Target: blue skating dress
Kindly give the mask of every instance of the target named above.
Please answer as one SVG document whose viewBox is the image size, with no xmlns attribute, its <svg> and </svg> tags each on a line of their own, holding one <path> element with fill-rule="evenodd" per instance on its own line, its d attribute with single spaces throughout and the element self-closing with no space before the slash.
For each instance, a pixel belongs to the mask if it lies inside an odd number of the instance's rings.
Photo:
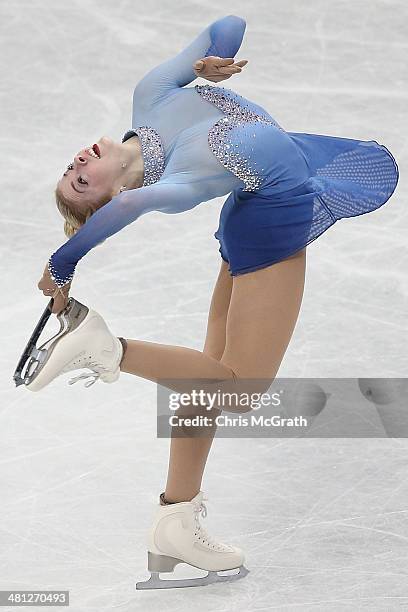
<svg viewBox="0 0 408 612">
<path fill-rule="evenodd" d="M 122 142 L 133 137 L 139 137 L 144 165 L 144 181 L 142 187 L 120 193 L 93 214 L 81 228 L 50 257 L 48 267 L 55 282 L 61 287 L 72 280 L 78 261 L 92 248 L 149 211 L 160 211 L 167 214 L 183 212 L 214 198 L 228 195 L 221 210 L 216 236 L 222 258 L 228 262 L 230 273 L 236 275 L 266 267 L 292 255 L 313 241 L 338 220 L 371 212 L 387 202 L 395 190 L 399 176 L 397 163 L 388 149 L 375 141 L 366 141 L 322 135 L 285 131 L 265 109 L 228 88 L 210 85 L 185 86 L 197 78 L 192 67 L 196 60 L 207 56 L 234 57 L 240 47 L 246 25 L 245 20 L 232 14 L 212 23 L 188 46 L 174 57 L 154 68 L 136 85 L 133 93 L 132 128 L 123 135 Z"/>
</svg>

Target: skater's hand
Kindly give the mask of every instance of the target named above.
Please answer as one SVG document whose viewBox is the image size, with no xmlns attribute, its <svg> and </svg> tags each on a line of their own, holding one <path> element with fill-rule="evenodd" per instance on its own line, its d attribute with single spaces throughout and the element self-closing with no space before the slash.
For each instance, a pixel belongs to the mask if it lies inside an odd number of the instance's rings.
<svg viewBox="0 0 408 612">
<path fill-rule="evenodd" d="M 71 282 L 68 283 L 61 288 L 56 285 L 52 279 L 48 269 L 48 265 L 46 265 L 41 279 L 38 284 L 38 288 L 42 291 L 44 295 L 50 298 L 52 297 L 54 300 L 51 312 L 57 314 L 61 312 L 66 307 L 68 300 L 68 296 L 71 284 Z"/>
<path fill-rule="evenodd" d="M 246 65 L 249 61 L 245 60 L 241 60 L 235 63 L 233 58 L 223 58 L 215 56 L 209 56 L 196 61 L 193 65 L 193 69 L 197 77 L 201 77 L 208 81 L 219 82 L 228 79 L 234 74 L 242 71 L 242 67 Z"/>
</svg>

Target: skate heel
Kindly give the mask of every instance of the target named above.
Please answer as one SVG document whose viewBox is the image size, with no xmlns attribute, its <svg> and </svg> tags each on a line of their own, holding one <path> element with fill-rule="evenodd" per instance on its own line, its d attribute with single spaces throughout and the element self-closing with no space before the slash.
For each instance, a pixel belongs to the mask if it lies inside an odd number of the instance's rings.
<svg viewBox="0 0 408 612">
<path fill-rule="evenodd" d="M 181 560 L 170 556 L 156 554 L 149 551 L 148 554 L 148 570 L 151 572 L 173 572 L 174 568 L 178 563 L 182 562 Z"/>
</svg>

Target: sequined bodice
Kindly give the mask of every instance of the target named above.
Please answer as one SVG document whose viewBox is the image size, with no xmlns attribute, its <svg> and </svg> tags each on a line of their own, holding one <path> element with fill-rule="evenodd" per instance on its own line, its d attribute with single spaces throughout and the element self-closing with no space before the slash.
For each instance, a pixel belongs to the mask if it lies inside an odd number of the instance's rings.
<svg viewBox="0 0 408 612">
<path fill-rule="evenodd" d="M 232 137 L 232 130 L 237 127 L 255 122 L 264 126 L 272 125 L 280 130 L 284 131 L 274 119 L 260 107 L 256 106 L 255 111 L 244 98 L 231 90 L 221 87 L 196 85 L 195 89 L 204 99 L 213 104 L 227 115 L 218 120 L 208 133 L 208 143 L 213 153 L 226 168 L 233 173 L 245 183 L 244 191 L 253 191 L 259 188 L 263 178 L 256 166 L 256 159 L 251 159 L 251 154 L 246 158 L 239 149 L 242 142 L 243 134 L 237 139 Z"/>
<path fill-rule="evenodd" d="M 261 185 L 264 177 L 261 168 L 257 167 L 256 142 L 243 142 L 243 138 L 251 139 L 257 135 L 238 129 L 255 124 L 262 127 L 273 126 L 280 130 L 285 131 L 263 108 L 244 98 L 235 92 L 223 87 L 197 85 L 189 91 L 198 93 L 202 100 L 210 103 L 222 113 L 214 117 L 209 126 L 201 121 L 203 110 L 194 98 L 190 98 L 196 109 L 195 113 L 197 130 L 186 122 L 183 129 L 174 129 L 176 115 L 180 115 L 186 107 L 177 108 L 177 103 L 185 102 L 179 99 L 174 100 L 174 113 L 169 113 L 162 125 L 158 128 L 158 118 L 153 114 L 144 114 L 147 123 L 150 119 L 155 126 L 145 125 L 133 128 L 125 133 L 122 140 L 124 142 L 136 133 L 140 138 L 145 169 L 143 186 L 150 185 L 160 180 L 165 170 L 166 154 L 164 140 L 157 130 L 166 135 L 168 141 L 177 136 L 177 143 L 170 155 L 176 157 L 175 164 L 177 168 L 177 145 L 186 140 L 183 133 L 193 129 L 194 137 L 193 145 L 204 153 L 201 149 L 198 131 L 199 123 L 206 132 L 206 140 L 210 151 L 226 170 L 240 181 L 234 185 L 228 184 L 224 193 L 209 192 L 209 198 L 228 192 L 232 186 L 243 188 L 243 191 L 256 191 Z M 210 180 L 205 174 L 206 165 L 204 157 L 197 159 L 196 151 L 191 150 L 186 158 L 191 164 L 190 169 L 187 162 L 183 167 L 183 171 L 189 171 L 191 176 L 198 167 L 202 170 L 202 181 Z M 187 145 L 180 147 L 184 153 Z"/>
<path fill-rule="evenodd" d="M 140 127 L 128 130 L 122 138 L 122 142 L 124 142 L 136 134 L 139 137 L 144 166 L 144 175 L 143 186 L 150 185 L 158 181 L 164 172 L 165 162 L 164 148 L 160 135 L 152 128 L 148 126 L 140 126 Z"/>
</svg>

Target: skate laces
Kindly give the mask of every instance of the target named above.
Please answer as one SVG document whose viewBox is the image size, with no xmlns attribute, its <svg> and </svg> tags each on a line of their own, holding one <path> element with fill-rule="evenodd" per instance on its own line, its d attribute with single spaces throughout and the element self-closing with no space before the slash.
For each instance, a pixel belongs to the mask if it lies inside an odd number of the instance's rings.
<svg viewBox="0 0 408 612">
<path fill-rule="evenodd" d="M 84 386 L 89 387 L 92 385 L 100 378 L 104 371 L 108 371 L 100 364 L 95 362 L 91 362 L 85 367 L 96 368 L 98 370 L 91 372 L 86 372 L 79 375 L 69 380 L 68 384 L 73 385 L 80 380 L 88 378 L 92 378 L 92 380 L 87 381 Z"/>
<path fill-rule="evenodd" d="M 208 534 L 206 530 L 202 527 L 199 521 L 199 517 L 200 513 L 204 519 L 207 515 L 207 507 L 202 500 L 201 503 L 195 506 L 195 517 L 197 533 L 203 540 L 207 542 L 211 545 L 220 546 L 220 543 L 216 541 L 213 537 Z M 202 499 L 208 501 L 208 498 L 204 497 Z"/>
<path fill-rule="evenodd" d="M 206 506 L 202 501 L 200 505 L 198 508 L 198 513 L 201 513 L 204 519 L 207 515 L 207 508 Z M 207 500 L 207 498 L 202 498 L 205 499 Z"/>
</svg>

